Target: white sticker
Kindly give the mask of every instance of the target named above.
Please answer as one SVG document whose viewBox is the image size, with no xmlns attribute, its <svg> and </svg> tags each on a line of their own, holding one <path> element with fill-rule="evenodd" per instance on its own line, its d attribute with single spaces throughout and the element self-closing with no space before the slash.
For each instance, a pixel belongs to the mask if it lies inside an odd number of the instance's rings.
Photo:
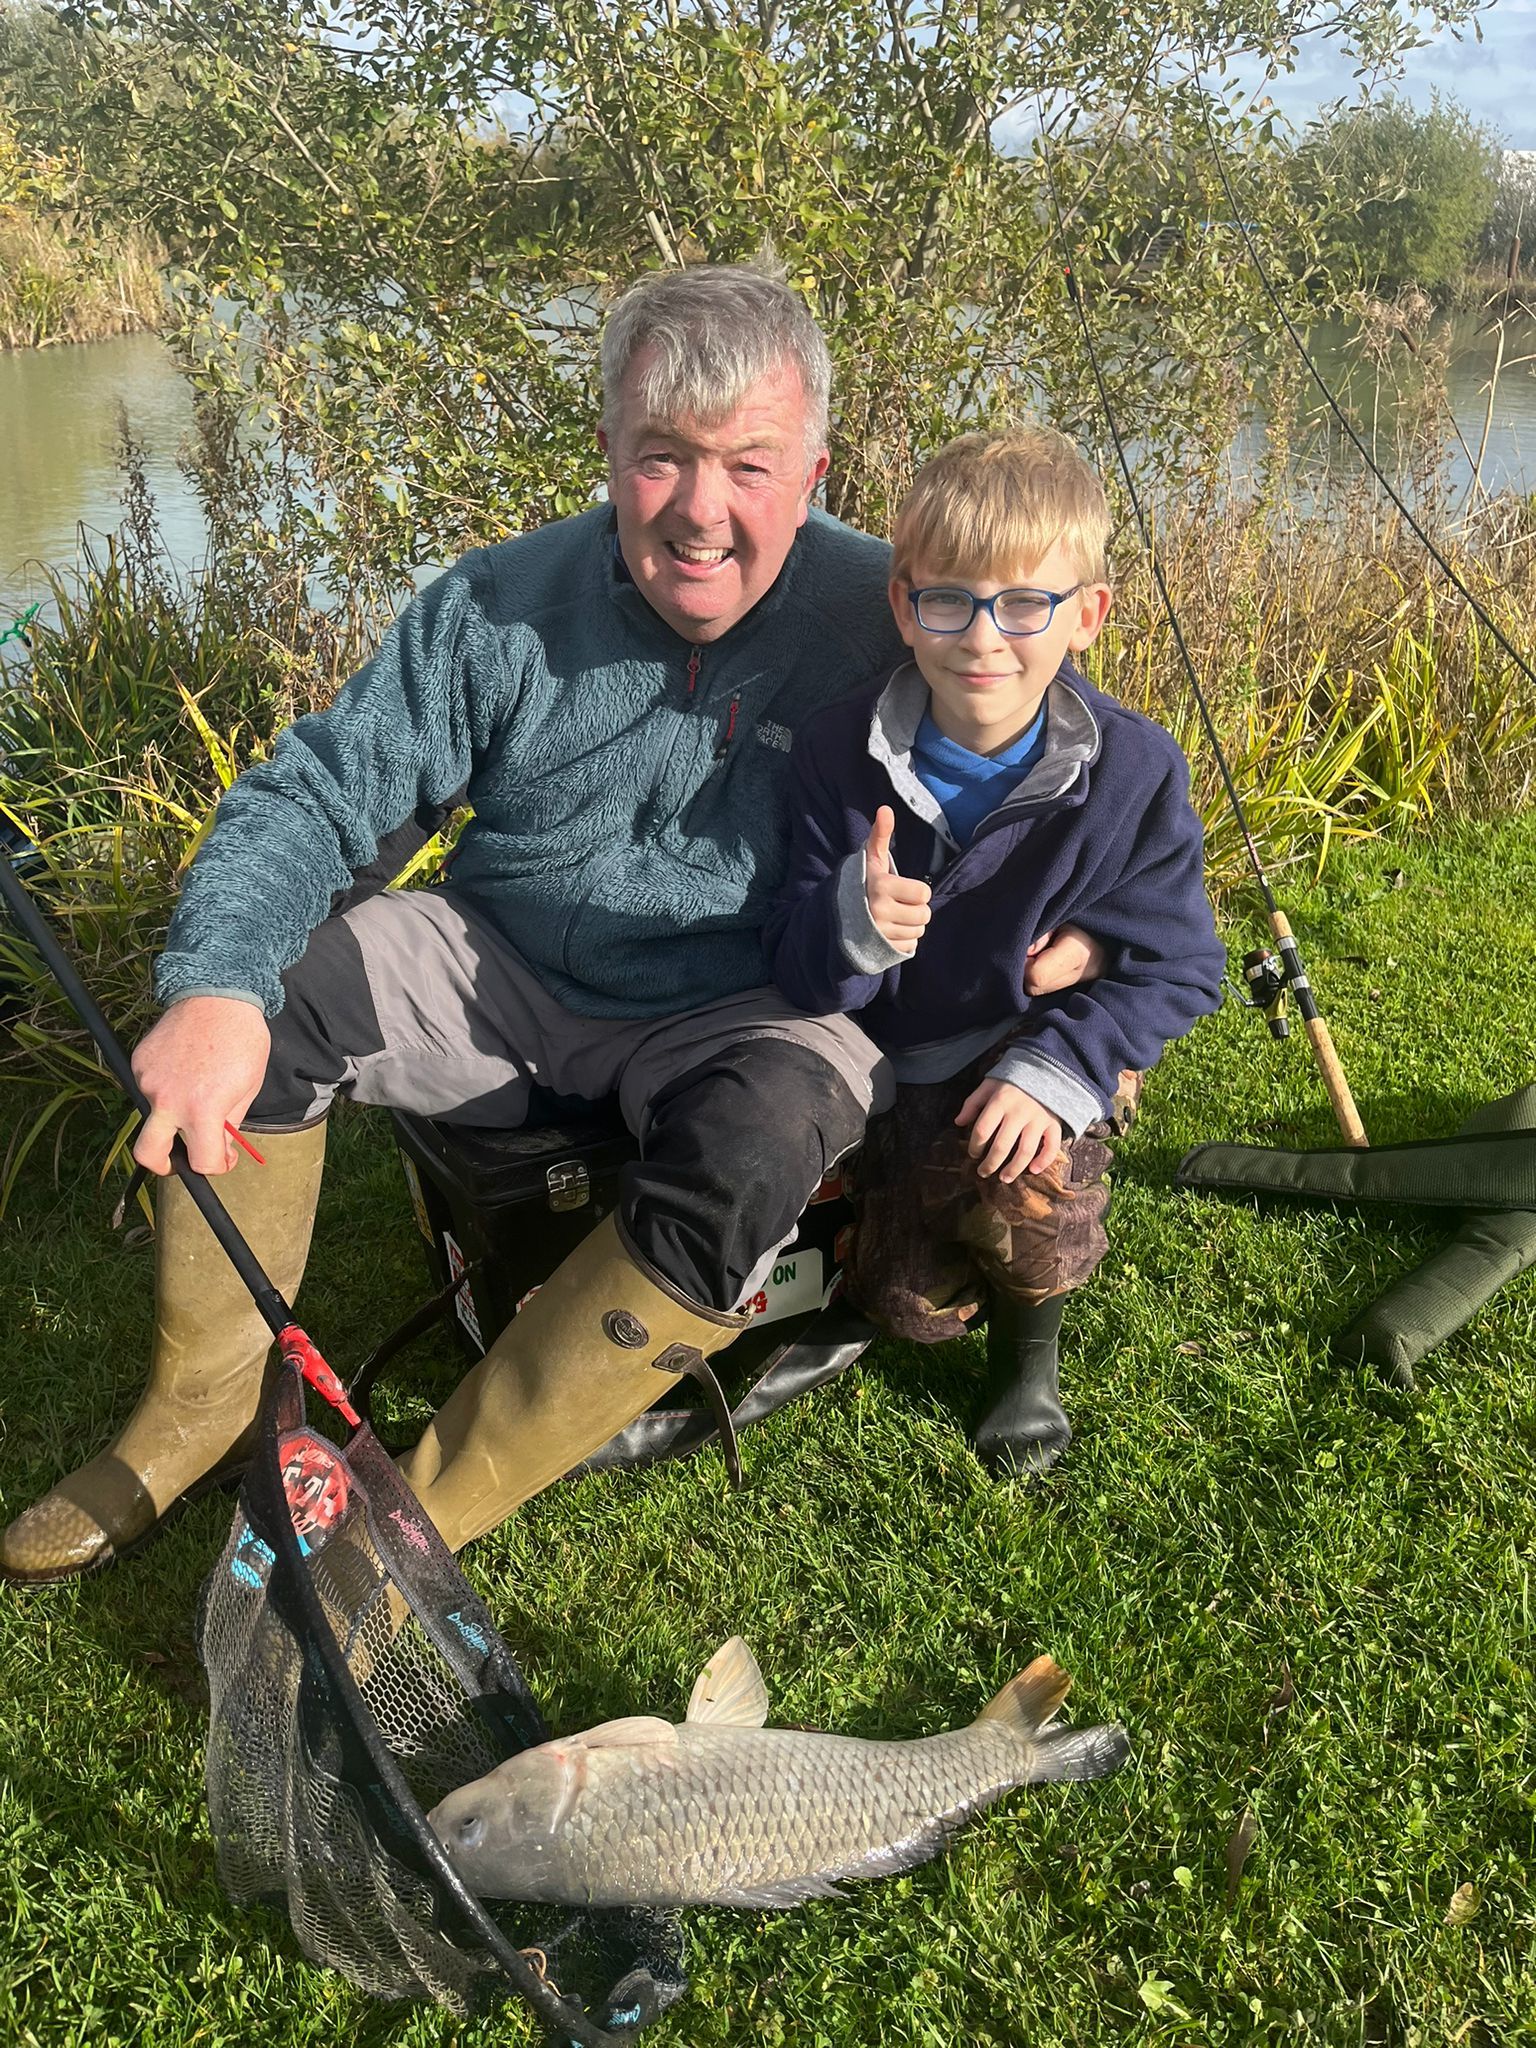
<svg viewBox="0 0 1536 2048">
<path fill-rule="evenodd" d="M 454 1299 L 456 1314 L 482 1354 L 486 1347 L 469 1285 L 467 1281 L 456 1293 Z M 450 1280 L 457 1280 L 463 1275 L 468 1264 L 459 1245 L 451 1233 L 445 1230 L 442 1235 L 449 1266 Z"/>
<path fill-rule="evenodd" d="M 820 1250 L 795 1248 L 781 1253 L 768 1277 L 749 1303 L 756 1321 L 771 1322 L 820 1307 L 823 1299 L 822 1256 Z"/>
</svg>

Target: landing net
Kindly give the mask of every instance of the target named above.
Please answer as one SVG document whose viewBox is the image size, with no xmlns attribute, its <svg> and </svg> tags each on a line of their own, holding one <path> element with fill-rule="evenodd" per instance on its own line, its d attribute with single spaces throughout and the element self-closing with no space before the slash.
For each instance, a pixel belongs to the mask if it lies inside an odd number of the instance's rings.
<svg viewBox="0 0 1536 2048">
<path fill-rule="evenodd" d="M 485 1905 L 465 1890 L 424 1818 L 439 1798 L 548 1734 L 525 1680 L 490 1618 L 368 1426 L 355 1429 L 344 1450 L 306 1425 L 300 1374 L 285 1364 L 263 1413 L 260 1442 L 223 1555 L 202 1589 L 197 1637 L 212 1696 L 205 1782 L 219 1878 L 236 1905 L 271 1902 L 285 1908 L 304 1954 L 379 1998 L 432 2000 L 463 2016 L 480 2013 L 512 1994 L 525 1999 L 559 2038 L 594 2048 L 625 2041 L 686 1989 L 676 1917 L 643 1909 L 551 1915 L 548 1907 Z"/>
</svg>

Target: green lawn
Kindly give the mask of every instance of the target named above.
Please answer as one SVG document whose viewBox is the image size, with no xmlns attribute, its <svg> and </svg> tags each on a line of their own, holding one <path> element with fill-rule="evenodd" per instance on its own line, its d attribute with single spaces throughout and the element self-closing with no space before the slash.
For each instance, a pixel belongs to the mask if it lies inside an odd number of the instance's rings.
<svg viewBox="0 0 1536 2048">
<path fill-rule="evenodd" d="M 1445 1223 L 1178 1197 L 1168 1185 L 1179 1154 L 1201 1138 L 1330 1143 L 1333 1125 L 1300 1033 L 1276 1047 L 1255 1017 L 1230 1007 L 1167 1058 L 1123 1157 L 1111 1260 L 1069 1312 L 1065 1390 L 1080 1435 L 1064 1469 L 1038 1490 L 994 1488 L 961 1433 L 980 1346 L 877 1350 L 835 1386 L 744 1439 L 750 1490 L 732 1495 L 719 1457 L 554 1491 L 467 1562 L 558 1728 L 633 1710 L 680 1714 L 698 1665 L 735 1630 L 754 1646 L 781 1719 L 867 1735 L 921 1735 L 962 1720 L 1039 1649 L 1076 1673 L 1075 1717 L 1126 1721 L 1134 1760 L 1112 1781 L 1021 1793 L 963 1833 L 949 1857 L 850 1899 L 781 1916 L 691 1915 L 692 1997 L 647 2038 L 673 2044 L 1247 2043 L 1536 2044 L 1536 1717 L 1532 1582 L 1536 1527 L 1536 1291 L 1527 1275 L 1422 1368 L 1414 1398 L 1330 1362 L 1328 1333 L 1443 1236 Z M 24 1598 L 0 1589 L 0 2041 L 22 2043 L 500 2044 L 530 2038 L 518 2011 L 481 2025 L 372 2003 L 305 1963 L 280 1917 L 234 1912 L 217 1891 L 200 1790 L 203 1707 L 190 1638 L 196 1590 L 228 1527 L 228 1501 L 202 1501 L 143 1558 L 97 1580 Z M 1470 1108 L 1536 1072 L 1536 818 L 1417 846 L 1339 853 L 1322 888 L 1284 891 L 1369 1130 L 1377 1141 L 1448 1132 Z M 149 1252 L 109 1235 L 94 1177 L 100 1142 L 82 1125 L 65 1145 L 59 1187 L 38 1162 L 0 1232 L 0 1325 L 6 1333 L 0 1485 L 8 1514 L 99 1441 L 132 1399 L 147 1335 Z M 303 1316 L 343 1372 L 422 1290 L 421 1252 L 382 1119 L 342 1121 Z M 423 1418 L 454 1364 L 446 1338 L 423 1352 L 409 1413 Z M 1228 1897 L 1227 1845 L 1246 1807 L 1259 1828 L 1234 1899 Z M 1475 1916 L 1452 1927 L 1445 1912 L 1462 1884 L 1479 1888 Z"/>
</svg>

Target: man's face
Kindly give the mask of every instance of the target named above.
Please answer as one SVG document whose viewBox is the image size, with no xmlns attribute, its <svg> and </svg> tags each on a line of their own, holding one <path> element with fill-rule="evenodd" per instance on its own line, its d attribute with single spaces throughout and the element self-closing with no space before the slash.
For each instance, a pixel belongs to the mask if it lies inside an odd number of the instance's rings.
<svg viewBox="0 0 1536 2048">
<path fill-rule="evenodd" d="M 736 409 L 718 421 L 649 419 L 637 391 L 646 353 L 632 360 L 621 388 L 618 428 L 611 437 L 600 431 L 598 439 L 608 458 L 610 499 L 615 507 L 619 542 L 628 572 L 651 607 L 682 637 L 698 644 L 718 640 L 743 618 L 776 581 L 807 512 L 811 493 L 827 469 L 828 454 L 806 455 L 806 403 L 799 372 L 783 364 L 750 388 Z"/>
<path fill-rule="evenodd" d="M 1016 564 L 1000 579 L 973 579 L 935 572 L 919 561 L 910 580 L 892 580 L 890 598 L 897 625 L 931 691 L 933 717 L 942 733 L 977 752 L 990 754 L 1008 745 L 1030 726 L 1066 653 L 1083 651 L 1096 638 L 1111 604 L 1108 585 L 1083 581 L 1060 541 L 1038 560 Z M 1003 634 L 987 611 L 977 608 L 965 630 L 945 633 L 928 631 L 918 620 L 910 592 L 937 588 L 992 599 L 1002 592 L 1072 593 L 1056 606 L 1038 605 L 1040 616 L 1051 615 L 1043 630 L 1026 634 Z"/>
</svg>

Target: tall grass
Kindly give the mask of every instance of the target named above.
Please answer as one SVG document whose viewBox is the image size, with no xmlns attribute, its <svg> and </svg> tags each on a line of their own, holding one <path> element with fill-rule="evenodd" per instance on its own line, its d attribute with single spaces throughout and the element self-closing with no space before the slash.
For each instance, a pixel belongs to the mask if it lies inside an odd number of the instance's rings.
<svg viewBox="0 0 1536 2048">
<path fill-rule="evenodd" d="M 1536 693 L 1395 514 L 1385 519 L 1361 486 L 1304 508 L 1203 499 L 1167 517 L 1155 539 L 1165 577 L 1251 825 L 1269 864 L 1324 860 L 1334 839 L 1416 829 L 1436 816 L 1517 811 L 1529 802 L 1536 771 Z M 1247 859 L 1149 565 L 1143 557 L 1129 564 L 1092 665 L 1099 682 L 1174 730 L 1192 763 L 1194 800 L 1207 825 L 1209 879 L 1218 895 L 1242 879 Z M 1514 647 L 1536 667 L 1536 501 L 1507 497 L 1492 501 L 1460 527 L 1432 526 L 1437 543 Z"/>
<path fill-rule="evenodd" d="M 106 1009 L 130 1040 L 149 1022 L 149 973 L 186 867 L 229 780 L 298 713 L 321 705 L 368 650 L 370 633 L 354 611 L 317 609 L 291 563 L 252 532 L 238 441 L 213 420 L 195 473 L 205 496 L 219 570 L 177 583 L 166 567 L 141 469 L 128 449 L 123 534 L 51 589 L 58 624 L 37 634 L 29 667 L 0 665 L 0 827 L 35 846 L 36 875 Z M 1517 810 L 1529 802 L 1536 770 L 1536 696 L 1399 524 L 1376 520 L 1365 506 L 1236 505 L 1206 499 L 1165 520 L 1156 543 L 1254 837 L 1272 870 L 1301 862 L 1319 871 L 1337 840 L 1414 832 L 1436 818 Z M 1206 824 L 1209 880 L 1218 898 L 1245 882 L 1247 857 L 1145 559 L 1126 569 L 1110 625 L 1091 658 L 1097 681 L 1175 732 L 1192 763 L 1193 798 Z M 37 1086 L 39 1109 L 0 1162 L 0 1209 L 21 1156 L 75 1106 L 116 1096 L 93 1051 L 26 948 L 0 924 L 0 1000 L 12 1013 L 0 1070 Z M 1536 645 L 1536 507 L 1504 499 L 1443 544 L 1517 647 Z"/>
<path fill-rule="evenodd" d="M 139 230 L 95 230 L 76 213 L 36 214 L 18 207 L 0 207 L 0 347 L 15 348 L 86 341 L 159 328 L 165 316 L 161 276 L 165 253 Z"/>
</svg>

